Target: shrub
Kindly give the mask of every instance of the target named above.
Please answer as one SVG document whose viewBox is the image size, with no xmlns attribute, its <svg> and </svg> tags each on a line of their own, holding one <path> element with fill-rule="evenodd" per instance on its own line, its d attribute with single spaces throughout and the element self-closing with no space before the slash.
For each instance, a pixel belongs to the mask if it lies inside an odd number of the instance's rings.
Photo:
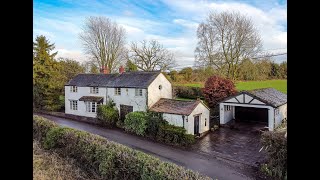
<svg viewBox="0 0 320 180">
<path fill-rule="evenodd" d="M 135 111 L 137 112 L 131 112 L 127 114 L 125 119 L 124 122 L 124 127 L 126 131 L 132 132 L 138 135 L 140 135 L 144 136 L 145 135 L 146 127 L 147 129 L 148 114 L 145 112 L 139 111 Z"/>
<path fill-rule="evenodd" d="M 190 170 L 187 170 L 182 167 L 168 162 L 164 162 L 159 159 L 144 153 L 110 141 L 99 136 L 85 132 L 69 128 L 61 127 L 55 124 L 50 123 L 49 120 L 42 118 L 38 118 L 34 116 L 33 124 L 34 132 L 43 132 L 37 134 L 42 136 L 41 143 L 47 144 L 47 148 L 54 150 L 62 156 L 74 158 L 78 164 L 82 166 L 82 169 L 89 173 L 93 179 L 212 179 Z"/>
<path fill-rule="evenodd" d="M 270 132 L 268 131 L 263 133 L 261 138 L 262 144 L 264 148 L 268 155 L 268 159 L 267 164 L 263 165 L 263 171 L 265 172 L 272 177 L 276 179 L 286 179 L 287 173 L 287 139 L 285 136 L 285 132 L 275 132 L 277 131 Z"/>
<path fill-rule="evenodd" d="M 234 85 L 232 81 L 218 76 L 210 76 L 205 83 L 205 88 L 204 86 L 203 93 L 206 101 L 207 101 L 210 108 L 214 108 L 217 104 L 217 103 L 221 101 L 225 98 L 229 96 L 233 95 L 237 92 Z"/>
<path fill-rule="evenodd" d="M 156 138 L 157 134 L 159 130 L 159 126 L 162 125 L 168 124 L 168 122 L 164 120 L 163 119 L 161 115 L 161 114 L 153 112 L 148 112 L 148 117 L 146 133 L 148 136 L 152 138 Z"/>
<path fill-rule="evenodd" d="M 192 99 L 195 99 L 199 97 L 200 98 L 204 98 L 202 91 L 202 88 L 196 87 L 180 86 L 174 86 L 173 89 L 176 97 Z"/>
<path fill-rule="evenodd" d="M 99 105 L 97 109 L 97 117 L 99 121 L 100 121 L 102 125 L 108 126 L 110 127 L 115 126 L 115 125 L 119 118 L 119 113 L 117 109 L 113 106 L 108 103 L 107 105 Z"/>
<path fill-rule="evenodd" d="M 193 144 L 195 141 L 194 136 L 190 134 L 186 134 L 186 130 L 182 127 L 178 127 L 173 125 L 165 124 L 164 125 L 160 125 L 159 128 L 157 136 L 157 140 L 170 144 L 176 145 L 180 145 L 187 146 Z"/>
<path fill-rule="evenodd" d="M 35 139 L 39 141 L 42 141 L 45 137 L 48 131 L 52 128 L 56 126 L 58 126 L 54 122 L 47 120 L 44 118 L 40 116 L 34 115 L 33 118 L 33 139 Z"/>
</svg>

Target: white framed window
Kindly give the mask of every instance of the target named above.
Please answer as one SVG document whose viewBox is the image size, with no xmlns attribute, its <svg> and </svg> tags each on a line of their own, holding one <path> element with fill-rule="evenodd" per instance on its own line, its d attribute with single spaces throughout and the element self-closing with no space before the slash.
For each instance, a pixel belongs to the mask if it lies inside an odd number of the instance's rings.
<svg viewBox="0 0 320 180">
<path fill-rule="evenodd" d="M 135 89 L 135 96 L 142 96 L 143 92 L 143 90 L 141 89 Z"/>
<path fill-rule="evenodd" d="M 98 94 L 99 92 L 99 88 L 97 87 L 90 87 L 90 93 L 93 94 Z"/>
<path fill-rule="evenodd" d="M 121 95 L 121 88 L 115 88 L 115 95 Z"/>
<path fill-rule="evenodd" d="M 226 104 L 224 108 L 226 112 L 227 111 L 230 111 L 231 110 L 231 106 L 227 105 Z"/>
<path fill-rule="evenodd" d="M 71 110 L 75 110 L 79 109 L 77 108 L 78 106 L 77 105 L 77 101 L 75 100 L 70 100 L 70 108 Z"/>
<path fill-rule="evenodd" d="M 70 92 L 77 92 L 77 86 L 71 86 L 70 88 Z"/>
<path fill-rule="evenodd" d="M 86 108 L 86 112 L 96 112 L 97 110 L 97 104 L 98 106 L 97 102 L 91 102 L 87 101 L 85 102 Z"/>
</svg>

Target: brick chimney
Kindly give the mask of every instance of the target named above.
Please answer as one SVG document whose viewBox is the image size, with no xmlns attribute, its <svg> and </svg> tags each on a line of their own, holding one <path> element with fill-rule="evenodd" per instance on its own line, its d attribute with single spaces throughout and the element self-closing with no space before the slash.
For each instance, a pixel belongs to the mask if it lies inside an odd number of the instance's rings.
<svg viewBox="0 0 320 180">
<path fill-rule="evenodd" d="M 109 70 L 108 66 L 102 66 L 101 70 L 100 68 L 100 73 L 107 74 L 109 74 Z"/>
<path fill-rule="evenodd" d="M 123 66 L 121 65 L 119 69 L 119 73 L 122 74 L 124 71 L 125 73 L 125 70 Z"/>
</svg>

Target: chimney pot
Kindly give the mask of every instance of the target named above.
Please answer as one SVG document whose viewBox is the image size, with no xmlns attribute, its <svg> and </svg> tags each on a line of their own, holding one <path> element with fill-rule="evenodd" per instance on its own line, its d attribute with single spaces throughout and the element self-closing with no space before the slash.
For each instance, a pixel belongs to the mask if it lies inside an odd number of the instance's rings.
<svg viewBox="0 0 320 180">
<path fill-rule="evenodd" d="M 125 73 L 125 70 L 123 66 L 121 65 L 119 69 L 119 73 L 122 74 L 124 71 Z"/>
</svg>

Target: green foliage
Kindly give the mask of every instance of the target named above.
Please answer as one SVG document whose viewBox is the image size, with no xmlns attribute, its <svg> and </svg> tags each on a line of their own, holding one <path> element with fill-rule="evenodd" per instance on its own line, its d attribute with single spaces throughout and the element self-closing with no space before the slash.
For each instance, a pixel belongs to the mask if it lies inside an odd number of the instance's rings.
<svg viewBox="0 0 320 180">
<path fill-rule="evenodd" d="M 146 131 L 147 127 L 148 116 L 146 112 L 138 111 L 134 112 L 131 112 L 126 115 L 126 117 L 124 121 L 124 127 L 126 131 L 133 132 L 138 135 L 140 135 L 144 136 Z"/>
<path fill-rule="evenodd" d="M 177 81 L 178 72 L 176 70 L 172 70 L 171 72 L 170 70 L 170 79 L 175 82 Z"/>
<path fill-rule="evenodd" d="M 184 78 L 186 81 L 190 81 L 192 77 L 192 68 L 190 67 L 186 67 L 188 68 L 183 68 L 180 72 L 180 74 L 183 74 Z"/>
<path fill-rule="evenodd" d="M 34 122 L 33 131 L 36 132 L 46 132 L 41 134 L 40 143 L 47 144 L 46 147 L 58 153 L 63 157 L 71 157 L 76 160 L 83 170 L 91 174 L 97 179 L 200 179 L 198 180 L 207 179 L 211 179 L 198 173 L 183 168 L 183 167 L 167 162 L 163 162 L 159 159 L 139 151 L 137 151 L 122 145 L 108 140 L 96 135 L 73 129 L 61 127 L 55 124 L 48 123 L 46 119 L 34 116 L 33 124 Z M 36 137 L 34 133 L 34 138 Z"/>
<path fill-rule="evenodd" d="M 268 156 L 268 159 L 267 164 L 263 165 L 262 170 L 275 179 L 286 179 L 287 173 L 287 139 L 285 136 L 285 132 L 279 132 L 275 131 L 271 132 L 267 131 L 262 134 L 261 141 Z"/>
<path fill-rule="evenodd" d="M 174 92 L 176 97 L 183 98 L 191 99 L 202 98 L 204 97 L 202 92 L 202 88 L 197 87 L 181 86 L 174 86 L 173 89 Z"/>
<path fill-rule="evenodd" d="M 50 52 L 56 47 L 48 41 L 45 36 L 37 36 L 35 41 L 33 44 L 33 99 L 34 107 L 39 109 L 54 110 L 59 109 L 59 97 L 64 87 L 64 83 L 62 80 L 62 76 L 59 72 L 59 65 L 54 59 L 57 53 L 58 52 L 52 53 Z"/>
<path fill-rule="evenodd" d="M 119 113 L 118 109 L 113 105 L 115 105 L 112 101 L 108 101 L 106 105 L 99 105 L 97 109 L 97 116 L 98 120 L 102 123 L 102 125 L 110 127 L 115 126 L 117 122 L 119 119 Z"/>
<path fill-rule="evenodd" d="M 138 69 L 136 65 L 130 60 L 128 60 L 126 64 L 125 71 L 128 72 L 138 71 Z"/>
<path fill-rule="evenodd" d="M 164 125 L 169 123 L 163 119 L 160 113 L 150 112 L 148 112 L 148 117 L 146 133 L 148 136 L 155 139 L 159 130 L 160 125 Z"/>
<path fill-rule="evenodd" d="M 44 118 L 40 116 L 34 115 L 33 118 L 33 139 L 35 139 L 39 141 L 43 141 L 43 140 L 46 136 L 47 132 L 52 128 L 56 126 L 58 126 L 54 122 L 47 120 Z"/>
<path fill-rule="evenodd" d="M 186 134 L 186 130 L 182 127 L 178 127 L 173 125 L 165 124 L 161 124 L 159 127 L 159 129 L 157 135 L 157 140 L 170 144 L 177 145 L 189 146 L 195 142 L 194 136 L 190 134 Z"/>
<path fill-rule="evenodd" d="M 82 66 L 81 66 L 79 62 L 71 59 L 65 58 L 59 58 L 58 61 L 59 67 L 60 65 L 59 70 L 60 74 L 63 75 L 63 82 L 67 83 L 69 81 L 74 77 L 79 74 L 85 72 L 85 68 Z"/>
<path fill-rule="evenodd" d="M 285 61 L 281 63 L 279 69 L 281 78 L 286 79 L 287 79 L 287 62 Z"/>
</svg>

